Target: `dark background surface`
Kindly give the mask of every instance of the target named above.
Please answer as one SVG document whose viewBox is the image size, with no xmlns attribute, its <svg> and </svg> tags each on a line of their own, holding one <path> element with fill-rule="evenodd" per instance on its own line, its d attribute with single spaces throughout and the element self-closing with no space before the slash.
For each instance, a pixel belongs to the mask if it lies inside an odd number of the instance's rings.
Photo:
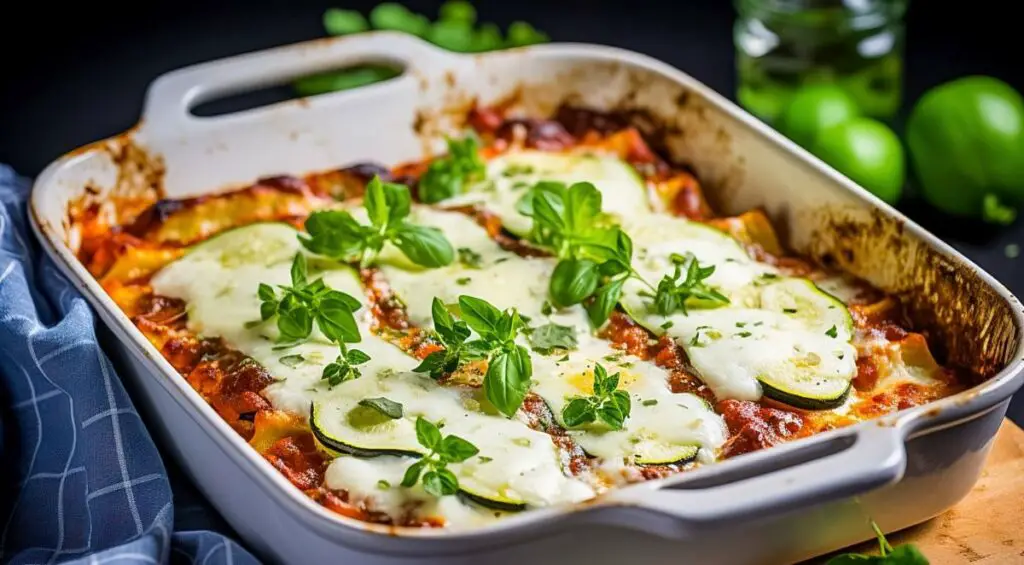
<svg viewBox="0 0 1024 565">
<path fill-rule="evenodd" d="M 7 24 L 0 38 L 0 158 L 24 175 L 34 175 L 63 152 L 122 131 L 137 121 L 147 84 L 161 74 L 181 66 L 322 36 L 321 16 L 324 9 L 331 6 L 368 10 L 375 2 L 364 1 L 332 2 L 308 0 L 193 2 L 186 0 L 153 0 L 119 6 L 112 3 L 88 2 L 64 6 L 46 2 L 19 2 L 17 9 L 0 8 L 0 22 Z M 514 19 L 526 19 L 558 41 L 580 41 L 613 45 L 646 53 L 676 66 L 731 98 L 734 94 L 732 27 L 734 19 L 732 4 L 725 0 L 681 1 L 520 0 L 516 2 L 478 0 L 480 21 L 493 21 L 504 27 Z M 1008 3 L 991 0 L 953 2 L 912 0 L 908 15 L 904 106 L 896 128 L 911 105 L 928 87 L 968 74 L 992 74 L 1024 92 L 1024 72 L 1014 40 L 1021 35 L 1018 21 L 1002 8 Z M 1020 295 L 1024 295 L 1024 258 L 1007 258 L 1005 246 L 1024 242 L 1024 221 L 1004 231 L 939 217 L 910 197 L 899 207 L 958 248 Z M 412 0 L 405 3 L 412 9 L 434 18 L 438 2 Z M 1015 421 L 1024 424 L 1024 394 L 1010 408 Z"/>
</svg>

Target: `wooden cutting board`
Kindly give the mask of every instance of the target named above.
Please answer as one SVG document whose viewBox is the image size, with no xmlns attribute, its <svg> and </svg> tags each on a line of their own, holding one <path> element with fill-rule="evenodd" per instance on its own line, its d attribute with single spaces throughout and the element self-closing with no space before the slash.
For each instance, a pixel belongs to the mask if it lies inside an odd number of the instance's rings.
<svg viewBox="0 0 1024 565">
<path fill-rule="evenodd" d="M 1001 426 L 981 477 L 970 494 L 956 506 L 944 514 L 924 523 L 886 537 L 893 546 L 906 543 L 914 543 L 929 560 L 932 565 L 1005 565 L 1024 564 L 1024 430 L 1006 419 Z M 877 542 L 868 542 L 840 552 L 850 551 L 877 555 Z M 813 563 L 825 563 L 829 556 L 813 560 Z"/>
</svg>

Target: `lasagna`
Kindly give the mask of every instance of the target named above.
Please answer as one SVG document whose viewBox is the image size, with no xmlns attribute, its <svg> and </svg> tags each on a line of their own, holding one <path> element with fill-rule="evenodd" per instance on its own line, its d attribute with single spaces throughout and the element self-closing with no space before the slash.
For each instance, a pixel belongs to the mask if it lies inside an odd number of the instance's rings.
<svg viewBox="0 0 1024 565">
<path fill-rule="evenodd" d="M 619 486 L 670 475 L 954 394 L 965 379 L 935 361 L 923 335 L 911 330 L 897 299 L 784 251 L 766 214 L 756 209 L 731 218 L 714 214 L 694 174 L 658 155 L 635 128 L 593 112 L 564 110 L 551 120 L 508 118 L 496 109 L 477 108 L 470 115 L 471 132 L 448 141 L 448 151 L 426 161 L 387 167 L 369 163 L 310 175 L 266 178 L 244 188 L 191 199 L 122 204 L 120 216 L 107 203 L 74 210 L 71 218 L 81 240 L 79 256 L 109 295 L 196 392 L 291 483 L 331 511 L 361 520 L 406 527 L 470 528 L 533 508 L 584 501 Z"/>
</svg>

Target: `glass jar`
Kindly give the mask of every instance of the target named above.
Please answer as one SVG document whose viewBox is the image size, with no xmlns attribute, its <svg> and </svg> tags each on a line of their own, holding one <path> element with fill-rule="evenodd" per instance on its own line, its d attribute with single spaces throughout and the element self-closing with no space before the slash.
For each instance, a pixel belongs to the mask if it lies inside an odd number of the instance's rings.
<svg viewBox="0 0 1024 565">
<path fill-rule="evenodd" d="M 865 114 L 884 120 L 892 119 L 899 107 L 902 91 L 902 64 L 904 33 L 903 17 L 908 0 L 735 0 L 738 17 L 734 31 L 738 85 L 737 97 L 740 104 L 759 117 L 770 122 L 783 110 L 794 92 L 801 86 L 812 83 L 833 83 L 839 85 L 852 96 Z"/>
</svg>

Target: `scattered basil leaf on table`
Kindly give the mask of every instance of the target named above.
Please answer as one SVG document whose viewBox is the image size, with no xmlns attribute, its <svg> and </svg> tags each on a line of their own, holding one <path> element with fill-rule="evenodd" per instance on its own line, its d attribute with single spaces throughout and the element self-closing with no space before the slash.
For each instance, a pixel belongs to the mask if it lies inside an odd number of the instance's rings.
<svg viewBox="0 0 1024 565">
<path fill-rule="evenodd" d="M 455 251 L 441 231 L 436 228 L 416 225 L 405 221 L 411 210 L 411 199 L 408 187 L 402 184 L 384 183 L 376 175 L 367 186 L 363 201 L 371 226 L 362 225 L 346 210 L 323 210 L 312 213 L 305 222 L 306 234 L 300 234 L 299 239 L 303 246 L 311 252 L 344 262 L 357 262 L 360 267 L 366 267 L 373 263 L 386 242 L 393 243 L 412 263 L 429 268 L 436 268 L 450 264 L 454 260 Z"/>
<path fill-rule="evenodd" d="M 418 416 L 415 425 L 418 444 L 429 450 L 427 454 L 408 467 L 400 485 L 408 489 L 422 480 L 423 489 L 432 496 L 439 497 L 455 494 L 458 490 L 458 479 L 446 466 L 451 463 L 460 463 L 480 453 L 478 448 L 463 438 L 454 435 L 442 436 L 439 426 Z"/>
<path fill-rule="evenodd" d="M 930 565 L 928 560 L 913 544 L 900 545 L 893 549 L 876 523 L 872 521 L 871 526 L 875 533 L 879 544 L 879 555 L 851 554 L 841 554 L 830 559 L 825 565 Z"/>
</svg>

